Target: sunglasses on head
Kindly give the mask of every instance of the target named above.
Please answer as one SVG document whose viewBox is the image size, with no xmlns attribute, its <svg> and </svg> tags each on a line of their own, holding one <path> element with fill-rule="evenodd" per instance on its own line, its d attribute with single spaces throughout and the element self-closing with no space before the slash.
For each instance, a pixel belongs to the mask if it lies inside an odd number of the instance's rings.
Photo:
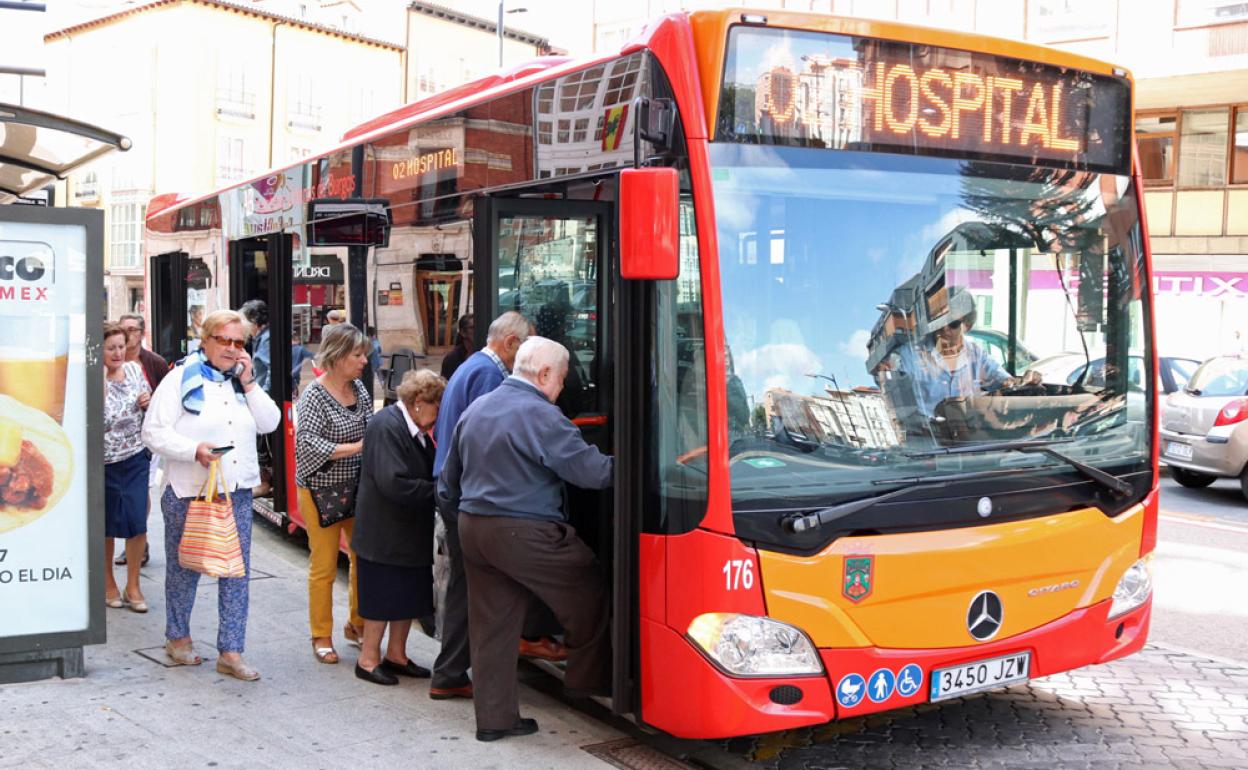
<svg viewBox="0 0 1248 770">
<path fill-rule="evenodd" d="M 211 335 L 211 338 L 223 346 L 232 346 L 238 350 L 243 350 L 246 344 L 245 340 L 216 335 Z"/>
</svg>

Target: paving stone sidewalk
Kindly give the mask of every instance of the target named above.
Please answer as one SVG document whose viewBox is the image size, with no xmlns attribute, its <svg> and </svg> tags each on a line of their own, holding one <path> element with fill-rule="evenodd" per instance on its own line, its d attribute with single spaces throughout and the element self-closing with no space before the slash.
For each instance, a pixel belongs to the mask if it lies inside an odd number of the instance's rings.
<svg viewBox="0 0 1248 770">
<path fill-rule="evenodd" d="M 925 704 L 889 713 L 806 729 L 727 741 L 720 745 L 732 756 L 749 762 L 752 767 L 782 770 L 852 768 L 1102 768 L 1248 768 L 1248 666 L 1151 646 L 1137 654 L 1116 662 L 1033 681 L 1027 685 L 938 704 Z"/>
<path fill-rule="evenodd" d="M 330 770 L 401 767 L 428 768 L 607 768 L 582 747 L 622 738 L 620 732 L 531 688 L 522 687 L 521 713 L 539 720 L 539 735 L 486 744 L 475 741 L 472 703 L 460 700 L 437 702 L 428 699 L 428 680 L 405 680 L 395 687 L 375 686 L 353 677 L 356 650 L 340 636 L 346 613 L 345 569 L 341 570 L 335 591 L 336 645 L 343 660 L 337 665 L 322 665 L 313 658 L 308 632 L 305 545 L 291 541 L 266 522 L 256 521 L 252 557 L 253 573 L 246 659 L 263 673 L 260 682 L 246 683 L 215 673 L 217 601 L 215 580 L 201 580 L 191 630 L 205 663 L 197 667 L 167 667 L 164 652 L 163 550 L 159 507 L 151 515 L 152 560 L 142 573 L 142 585 L 152 611 L 142 616 L 125 610 L 108 610 L 108 644 L 85 648 L 87 678 L 0 686 L 0 768 L 220 768 L 289 768 Z M 438 644 L 414 629 L 408 645 L 410 658 L 428 668 L 436 654 Z"/>
</svg>

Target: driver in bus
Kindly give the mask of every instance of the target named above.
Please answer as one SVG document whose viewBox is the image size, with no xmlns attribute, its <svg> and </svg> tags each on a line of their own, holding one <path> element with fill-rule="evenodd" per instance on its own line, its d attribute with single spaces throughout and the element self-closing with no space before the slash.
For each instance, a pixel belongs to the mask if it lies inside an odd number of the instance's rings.
<svg viewBox="0 0 1248 770">
<path fill-rule="evenodd" d="M 946 313 L 928 323 L 928 332 L 922 339 L 898 349 L 896 369 L 909 376 L 918 408 L 923 416 L 930 419 L 937 415 L 937 406 L 944 401 L 960 401 L 976 396 L 1022 385 L 1040 384 L 1040 373 L 1031 370 L 1021 379 L 1013 376 L 966 333 L 975 325 L 976 313 L 973 299 L 965 288 L 955 287 L 950 290 Z M 881 369 L 890 369 L 890 364 L 881 364 Z"/>
</svg>

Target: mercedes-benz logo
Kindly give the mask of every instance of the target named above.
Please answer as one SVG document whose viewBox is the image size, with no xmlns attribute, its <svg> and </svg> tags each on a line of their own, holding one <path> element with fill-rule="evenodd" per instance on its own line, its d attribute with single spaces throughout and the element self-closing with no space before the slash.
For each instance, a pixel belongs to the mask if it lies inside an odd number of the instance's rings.
<svg viewBox="0 0 1248 770">
<path fill-rule="evenodd" d="M 998 595 L 991 591 L 982 591 L 973 598 L 969 606 L 967 616 L 967 627 L 971 636 L 978 641 L 987 641 L 997 634 L 1003 622 L 1003 605 Z"/>
</svg>

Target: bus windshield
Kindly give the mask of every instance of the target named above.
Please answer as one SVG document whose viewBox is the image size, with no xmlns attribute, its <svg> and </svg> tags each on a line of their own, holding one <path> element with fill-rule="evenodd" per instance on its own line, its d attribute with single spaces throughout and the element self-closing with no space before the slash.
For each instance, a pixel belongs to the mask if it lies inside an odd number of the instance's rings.
<svg viewBox="0 0 1248 770">
<path fill-rule="evenodd" d="M 946 453 L 942 448 L 1031 439 L 1060 441 L 1061 453 L 1112 473 L 1140 472 L 1148 463 L 1152 368 L 1146 335 L 1146 283 L 1136 195 L 1128 176 L 990 161 L 717 142 L 711 148 L 727 353 L 727 403 L 734 512 L 794 511 L 879 494 L 917 477 L 988 470 L 1023 479 L 1070 472 L 1070 468 L 1050 456 L 1001 451 Z"/>
</svg>

